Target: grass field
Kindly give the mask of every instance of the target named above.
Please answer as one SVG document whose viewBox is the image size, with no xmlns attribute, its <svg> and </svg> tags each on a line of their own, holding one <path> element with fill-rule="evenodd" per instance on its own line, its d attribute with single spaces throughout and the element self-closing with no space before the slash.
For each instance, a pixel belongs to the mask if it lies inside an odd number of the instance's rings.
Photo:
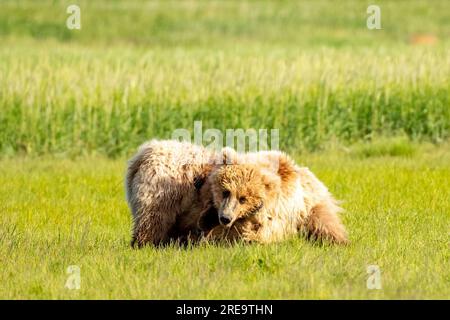
<svg viewBox="0 0 450 320">
<path fill-rule="evenodd" d="M 391 152 L 378 150 L 377 156 L 367 156 L 368 147 L 353 149 L 349 152 L 332 152 L 297 157 L 298 162 L 307 165 L 327 183 L 336 196 L 344 200 L 345 214 L 343 218 L 349 230 L 352 243 L 349 247 L 339 247 L 314 245 L 300 238 L 278 244 L 225 247 L 204 246 L 187 249 L 178 248 L 131 250 L 129 246 L 131 224 L 122 189 L 124 161 L 93 158 L 72 160 L 52 158 L 4 160 L 0 162 L 0 201 L 2 214 L 0 219 L 0 298 L 151 298 L 155 299 L 222 298 L 234 299 L 251 298 L 295 299 L 314 298 L 384 298 L 441 299 L 450 297 L 449 246 L 448 237 L 450 213 L 450 147 L 408 147 L 400 148 L 391 142 Z M 64 286 L 68 276 L 65 271 L 69 265 L 79 265 L 81 272 L 81 290 L 68 290 Z M 381 271 L 381 290 L 368 290 L 366 286 L 368 265 L 378 265 Z"/>
<path fill-rule="evenodd" d="M 406 134 L 412 139 L 438 142 L 449 138 L 450 122 L 450 52 L 449 48 L 450 20 L 447 1 L 434 1 L 432 7 L 425 1 L 380 1 L 383 12 L 383 30 L 369 31 L 365 25 L 367 3 L 363 1 L 344 1 L 338 6 L 326 1 L 311 2 L 231 1 L 147 2 L 81 1 L 82 30 L 70 30 L 65 27 L 67 1 L 34 3 L 30 1 L 4 1 L 0 16 L 0 34 L 5 44 L 0 49 L 0 152 L 5 155 L 27 154 L 38 155 L 51 153 L 74 155 L 98 153 L 112 157 L 127 156 L 141 143 L 151 137 L 169 138 L 175 128 L 192 128 L 194 120 L 202 120 L 206 128 L 284 128 L 280 132 L 281 148 L 290 152 L 321 149 L 331 138 L 346 143 L 370 139 L 375 135 Z M 436 44 L 431 46 L 416 45 L 409 39 L 423 33 L 436 37 Z"/>
<path fill-rule="evenodd" d="M 74 1 L 4 1 L 0 2 L 0 245 L 0 299 L 11 298 L 187 298 L 359 298 L 450 298 L 449 243 L 450 210 L 450 4 L 447 0 L 425 1 L 376 1 L 382 11 L 382 30 L 366 29 L 367 6 L 374 1 L 134 1 L 80 0 L 82 30 L 66 29 L 66 7 Z M 202 247 L 131 250 L 128 245 L 131 224 L 123 193 L 123 177 L 126 161 L 141 143 L 153 137 L 169 138 L 174 129 L 183 128 L 190 130 L 199 119 L 205 128 L 247 128 L 280 129 L 280 147 L 313 170 L 345 204 L 344 218 L 353 244 L 346 248 L 315 245 L 299 239 L 266 246 Z M 81 267 L 81 290 L 70 290 L 64 287 L 68 265 Z M 366 287 L 368 265 L 380 266 L 382 290 L 370 290 Z M 430 40 L 421 45 L 420 37 Z"/>
</svg>

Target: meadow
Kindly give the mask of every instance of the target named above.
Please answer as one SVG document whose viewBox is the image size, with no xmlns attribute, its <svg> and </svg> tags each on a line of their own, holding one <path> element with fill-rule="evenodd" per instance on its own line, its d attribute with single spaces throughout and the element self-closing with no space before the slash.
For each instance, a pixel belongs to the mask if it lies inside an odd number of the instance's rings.
<svg viewBox="0 0 450 320">
<path fill-rule="evenodd" d="M 4 1 L 0 1 L 0 276 L 0 299 L 94 299 L 105 298 L 200 299 L 246 299 L 337 299 L 448 299 L 450 295 L 449 249 L 450 199 L 450 6 L 448 1 L 376 1 L 382 10 L 382 30 L 367 30 L 366 23 L 368 1 L 345 0 L 338 3 L 327 1 L 80 1 L 82 30 L 66 29 L 67 7 L 72 1 Z M 131 223 L 122 185 L 127 160 L 141 143 L 151 138 L 169 138 L 176 128 L 193 129 L 194 121 L 202 121 L 204 128 L 280 129 L 280 148 L 290 153 L 301 164 L 309 166 L 339 199 L 343 199 L 346 212 L 342 217 L 350 232 L 352 244 L 346 247 L 312 244 L 299 237 L 279 244 L 225 247 L 204 245 L 198 247 L 132 250 L 129 246 Z M 79 265 L 81 272 L 81 290 L 65 289 L 69 265 Z M 367 266 L 376 264 L 381 270 L 382 289 L 367 289 Z M 420 44 L 420 36 L 430 40 Z"/>
<path fill-rule="evenodd" d="M 73 160 L 49 158 L 2 160 L 0 164 L 0 208 L 2 212 L 0 224 L 0 298 L 67 299 L 325 299 L 449 299 L 450 292 L 448 236 L 450 213 L 450 166 L 450 147 L 418 146 L 386 142 L 389 152 L 373 145 L 370 150 L 378 150 L 377 156 L 367 155 L 368 146 L 356 147 L 350 151 L 330 151 L 295 157 L 298 162 L 311 168 L 343 203 L 346 210 L 343 219 L 350 233 L 351 245 L 347 247 L 313 244 L 299 237 L 278 244 L 223 247 L 210 245 L 194 246 L 186 249 L 174 246 L 162 249 L 149 248 L 134 250 L 129 247 L 131 223 L 122 188 L 125 161 L 97 157 Z M 71 264 L 80 267 L 80 290 L 70 290 L 65 287 L 68 276 L 66 270 Z M 368 290 L 369 265 L 377 265 L 381 272 L 381 289 Z"/>
</svg>

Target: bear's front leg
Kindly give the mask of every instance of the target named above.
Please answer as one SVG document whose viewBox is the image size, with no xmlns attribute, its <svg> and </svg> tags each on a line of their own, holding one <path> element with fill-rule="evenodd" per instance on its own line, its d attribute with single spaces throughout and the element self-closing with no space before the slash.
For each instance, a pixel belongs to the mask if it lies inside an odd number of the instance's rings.
<svg viewBox="0 0 450 320">
<path fill-rule="evenodd" d="M 140 248 L 146 245 L 151 244 L 158 246 L 168 243 L 170 239 L 169 234 L 176 221 L 176 212 L 164 212 L 156 208 L 152 207 L 148 208 L 144 207 L 139 210 L 134 223 L 133 234 L 131 244 L 133 247 L 137 245 Z"/>
<path fill-rule="evenodd" d="M 229 227 L 218 225 L 213 228 L 206 234 L 205 239 L 212 242 L 224 242 L 231 243 L 241 241 L 248 243 L 253 242 L 259 242 L 260 238 L 258 232 L 262 225 L 259 222 L 248 219 L 237 220 L 233 226 Z"/>
</svg>

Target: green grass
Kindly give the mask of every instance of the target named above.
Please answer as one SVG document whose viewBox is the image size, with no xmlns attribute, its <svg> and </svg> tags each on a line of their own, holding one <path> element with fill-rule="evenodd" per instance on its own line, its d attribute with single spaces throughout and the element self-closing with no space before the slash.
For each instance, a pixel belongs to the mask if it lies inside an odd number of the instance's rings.
<svg viewBox="0 0 450 320">
<path fill-rule="evenodd" d="M 424 1 L 381 1 L 383 30 L 369 31 L 365 25 L 367 3 L 363 1 L 342 1 L 339 5 L 324 1 L 312 2 L 231 1 L 147 2 L 81 1 L 82 30 L 65 29 L 66 1 L 44 1 L 38 5 L 31 1 L 3 1 L 0 13 L 0 39 L 5 45 L 0 48 L 0 154 L 13 156 L 19 154 L 39 155 L 50 154 L 80 155 L 98 153 L 112 157 L 128 156 L 143 141 L 151 137 L 169 138 L 175 128 L 192 128 L 194 120 L 202 120 L 205 128 L 280 128 L 281 148 L 292 152 L 321 149 L 323 144 L 332 139 L 345 143 L 369 140 L 378 135 L 403 134 L 414 140 L 443 141 L 450 136 L 450 89 L 449 13 L 447 1 L 434 1 L 432 5 Z M 438 42 L 433 46 L 413 46 L 409 40 L 412 35 L 425 33 L 434 35 Z"/>
<path fill-rule="evenodd" d="M 280 128 L 281 148 L 291 151 L 303 149 L 315 150 L 331 138 L 346 143 L 365 139 L 381 134 L 404 133 L 412 139 L 424 139 L 440 141 L 448 138 L 450 126 L 449 55 L 447 50 L 405 49 L 385 54 L 375 51 L 336 49 L 268 52 L 258 53 L 252 50 L 236 55 L 202 50 L 178 51 L 162 49 L 148 51 L 111 49 L 107 54 L 97 50 L 62 47 L 46 49 L 37 47 L 31 54 L 27 46 L 0 50 L 0 86 L 3 90 L 0 96 L 0 153 L 13 155 L 19 153 L 33 154 L 62 153 L 78 154 L 98 152 L 111 156 L 129 155 L 141 142 L 151 137 L 169 138 L 176 128 L 186 128 L 192 131 L 194 120 L 203 120 L 203 128 Z"/>
<path fill-rule="evenodd" d="M 218 299 L 267 298 L 280 299 L 329 298 L 407 299 L 444 299 L 450 296 L 449 250 L 450 194 L 450 150 L 448 144 L 440 147 L 418 146 L 414 155 L 402 156 L 373 156 L 362 159 L 355 158 L 350 151 L 337 151 L 296 157 L 298 162 L 309 166 L 330 188 L 337 197 L 344 200 L 345 213 L 343 219 L 349 231 L 352 244 L 347 247 L 316 245 L 299 238 L 276 244 L 226 247 L 204 246 L 199 247 L 132 250 L 129 246 L 131 222 L 122 187 L 125 161 L 100 158 L 81 158 L 74 160 L 53 157 L 4 160 L 0 161 L 0 201 L 2 214 L 0 218 L 0 298 L 89 298 Z M 69 290 L 63 287 L 67 278 L 66 270 L 69 265 L 78 265 L 81 269 L 81 290 Z M 367 290 L 367 265 L 378 265 L 381 270 L 382 290 Z"/>
<path fill-rule="evenodd" d="M 392 156 L 402 156 L 406 157 L 414 155 L 416 151 L 417 146 L 411 143 L 409 143 L 407 137 L 403 137 L 392 137 L 391 138 L 381 137 L 376 138 L 375 140 L 368 143 L 359 143 L 354 146 L 353 145 L 352 154 L 361 157 L 369 157 Z"/>
<path fill-rule="evenodd" d="M 448 0 L 376 1 L 382 11 L 382 30 L 371 31 L 366 28 L 366 7 L 374 1 L 138 1 L 80 0 L 82 30 L 66 29 L 66 7 L 74 1 L 20 1 L 4 0 L 0 2 L 0 232 L 0 298 L 414 298 L 446 298 L 450 296 L 449 254 L 450 104 L 450 4 Z M 345 248 L 314 245 L 300 239 L 264 246 L 252 245 L 229 248 L 205 246 L 185 250 L 177 248 L 133 250 L 129 248 L 130 219 L 123 192 L 125 162 L 142 142 L 154 137 L 169 138 L 176 128 L 192 130 L 194 121 L 201 120 L 205 129 L 280 129 L 280 148 L 297 156 L 298 161 L 311 167 L 338 197 L 345 200 L 345 221 L 354 244 Z M 366 267 L 376 263 L 382 271 L 382 290 L 366 289 Z M 81 266 L 81 291 L 64 289 L 69 264 Z M 431 45 L 414 44 L 415 35 L 427 35 L 436 41 Z"/>
<path fill-rule="evenodd" d="M 69 0 L 42 0 L 38 2 L 31 0 L 3 0 L 0 5 L 0 36 L 10 39 L 27 38 L 39 40 L 55 39 L 59 42 L 95 45 L 128 44 L 140 46 L 187 47 L 207 47 L 267 45 L 272 46 L 331 46 L 335 47 L 358 46 L 396 45 L 400 43 L 407 43 L 411 35 L 418 33 L 430 33 L 438 36 L 441 42 L 449 43 L 449 3 L 445 0 L 436 0 L 431 3 L 425 0 L 379 0 L 376 4 L 380 6 L 382 11 L 382 31 L 369 32 L 366 27 L 367 7 L 374 3 L 368 0 L 345 0 L 338 3 L 326 0 L 304 1 L 234 0 L 229 1 L 213 0 L 176 1 L 168 0 L 145 1 L 137 0 L 79 0 L 75 2 Z M 72 31 L 64 27 L 67 18 L 66 7 L 75 3 L 81 8 L 81 31 Z"/>
</svg>

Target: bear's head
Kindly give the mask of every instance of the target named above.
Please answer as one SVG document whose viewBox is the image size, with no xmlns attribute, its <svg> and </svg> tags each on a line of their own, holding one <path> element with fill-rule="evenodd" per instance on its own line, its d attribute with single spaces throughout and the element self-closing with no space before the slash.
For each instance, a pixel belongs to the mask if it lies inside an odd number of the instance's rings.
<svg viewBox="0 0 450 320">
<path fill-rule="evenodd" d="M 212 198 L 212 202 L 217 212 L 219 223 L 224 226 L 229 227 L 233 225 L 236 221 L 245 219 L 253 216 L 262 211 L 265 205 L 278 193 L 280 186 L 280 177 L 275 173 L 270 171 L 258 164 L 241 157 L 236 153 L 227 148 L 223 152 L 224 160 L 223 164 L 216 167 L 211 173 L 208 179 Z"/>
</svg>

